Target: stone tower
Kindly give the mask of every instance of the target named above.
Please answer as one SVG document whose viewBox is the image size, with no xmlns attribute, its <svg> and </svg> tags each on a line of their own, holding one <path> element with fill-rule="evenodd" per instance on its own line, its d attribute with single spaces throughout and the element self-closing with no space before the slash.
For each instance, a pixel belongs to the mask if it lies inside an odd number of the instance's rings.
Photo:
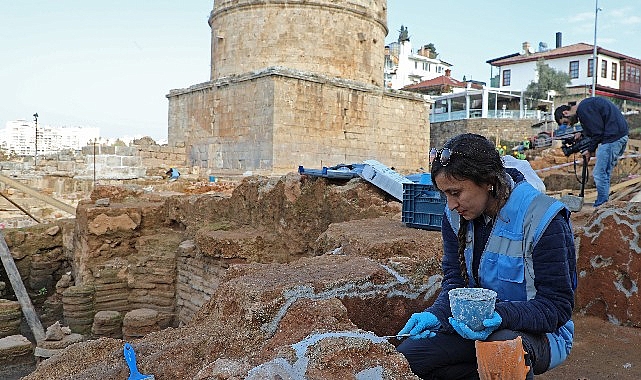
<svg viewBox="0 0 641 380">
<path fill-rule="evenodd" d="M 216 0 L 209 18 L 211 30 L 211 66 L 210 81 L 182 89 L 171 90 L 169 94 L 169 145 L 187 149 L 187 167 L 198 167 L 201 174 L 234 175 L 246 173 L 272 175 L 296 171 L 299 165 L 316 168 L 373 159 L 400 169 L 415 170 L 425 165 L 429 143 L 429 105 L 421 96 L 411 93 L 384 91 L 383 86 L 384 39 L 388 31 L 386 24 L 386 0 Z"/>
<path fill-rule="evenodd" d="M 211 80 L 263 69 L 269 66 L 279 66 L 306 72 L 310 72 L 382 86 L 384 40 L 388 31 L 386 25 L 386 0 L 322 0 L 306 1 L 216 0 L 208 22 L 212 30 L 211 59 Z"/>
</svg>

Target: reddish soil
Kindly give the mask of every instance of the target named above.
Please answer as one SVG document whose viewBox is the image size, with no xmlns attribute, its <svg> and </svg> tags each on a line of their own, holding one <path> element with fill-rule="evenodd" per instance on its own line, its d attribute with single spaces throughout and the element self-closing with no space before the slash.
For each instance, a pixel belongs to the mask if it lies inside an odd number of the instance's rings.
<svg viewBox="0 0 641 380">
<path fill-rule="evenodd" d="M 641 379 L 641 329 L 637 328 L 618 326 L 603 320 L 593 317 L 576 315 L 574 319 L 576 326 L 576 333 L 574 345 L 571 355 L 562 365 L 546 373 L 536 377 L 537 380 L 576 379 L 581 380 L 618 379 L 627 379 L 634 380 Z"/>
</svg>

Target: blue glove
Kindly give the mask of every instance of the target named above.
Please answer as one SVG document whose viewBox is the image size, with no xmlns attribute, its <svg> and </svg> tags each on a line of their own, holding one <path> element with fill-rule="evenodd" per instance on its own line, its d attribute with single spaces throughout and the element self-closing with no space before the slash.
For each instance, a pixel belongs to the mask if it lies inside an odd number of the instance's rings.
<svg viewBox="0 0 641 380">
<path fill-rule="evenodd" d="M 484 329 L 480 331 L 475 331 L 469 328 L 466 324 L 451 317 L 449 318 L 449 322 L 459 335 L 460 335 L 464 338 L 472 340 L 479 340 L 483 341 L 487 339 L 489 335 L 493 332 L 501 325 L 502 319 L 500 315 L 495 311 L 491 317 L 483 321 Z"/>
<path fill-rule="evenodd" d="M 414 313 L 407 322 L 404 328 L 396 335 L 410 334 L 410 339 L 421 339 L 435 336 L 436 335 L 435 331 L 440 327 L 440 323 L 437 317 L 430 312 L 422 312 L 420 313 Z"/>
</svg>

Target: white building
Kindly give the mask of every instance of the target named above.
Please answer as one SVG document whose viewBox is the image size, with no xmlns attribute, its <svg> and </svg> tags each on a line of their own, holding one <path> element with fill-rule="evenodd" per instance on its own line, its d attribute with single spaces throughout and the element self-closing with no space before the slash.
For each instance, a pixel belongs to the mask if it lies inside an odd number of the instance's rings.
<svg viewBox="0 0 641 380">
<path fill-rule="evenodd" d="M 400 89 L 406 86 L 418 83 L 435 78 L 444 74 L 446 69 L 450 68 L 452 65 L 435 57 L 435 54 L 425 46 L 421 47 L 415 54 L 412 50 L 412 46 L 408 35 L 407 28 L 401 27 L 398 42 L 394 42 L 386 46 L 385 56 L 384 79 L 384 84 L 387 89 Z"/>
<path fill-rule="evenodd" d="M 52 127 L 45 125 L 38 125 L 36 130 L 36 121 L 18 120 L 7 122 L 5 129 L 0 130 L 0 148 L 10 153 L 12 152 L 20 156 L 33 156 L 36 152 L 37 145 L 37 155 L 44 155 L 67 149 L 76 150 L 80 150 L 91 142 L 99 139 L 100 133 L 99 128 L 91 127 Z"/>
<path fill-rule="evenodd" d="M 557 33 L 557 44 L 555 49 L 536 52 L 531 52 L 529 43 L 524 43 L 522 52 L 486 61 L 491 65 L 498 68 L 499 72 L 493 81 L 492 86 L 497 87 L 502 91 L 523 92 L 532 81 L 538 81 L 536 66 L 538 60 L 543 60 L 550 68 L 570 74 L 571 84 L 567 86 L 571 94 L 590 96 L 593 84 L 593 61 L 594 45 L 580 43 L 567 46 L 561 46 L 559 33 Z M 596 95 L 617 99 L 619 103 L 641 103 L 641 60 L 608 50 L 597 46 L 596 62 Z"/>
</svg>

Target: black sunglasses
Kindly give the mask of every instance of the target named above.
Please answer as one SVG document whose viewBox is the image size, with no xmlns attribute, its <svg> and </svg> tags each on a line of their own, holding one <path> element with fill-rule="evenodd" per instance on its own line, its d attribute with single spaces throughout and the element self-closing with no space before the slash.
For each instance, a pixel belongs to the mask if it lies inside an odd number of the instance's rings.
<svg viewBox="0 0 641 380">
<path fill-rule="evenodd" d="M 430 151 L 430 166 L 434 160 L 438 158 L 442 166 L 447 166 L 450 160 L 452 154 L 456 154 L 456 152 L 452 152 L 449 148 L 445 147 L 440 150 L 435 149 L 437 148 L 432 148 Z"/>
</svg>

